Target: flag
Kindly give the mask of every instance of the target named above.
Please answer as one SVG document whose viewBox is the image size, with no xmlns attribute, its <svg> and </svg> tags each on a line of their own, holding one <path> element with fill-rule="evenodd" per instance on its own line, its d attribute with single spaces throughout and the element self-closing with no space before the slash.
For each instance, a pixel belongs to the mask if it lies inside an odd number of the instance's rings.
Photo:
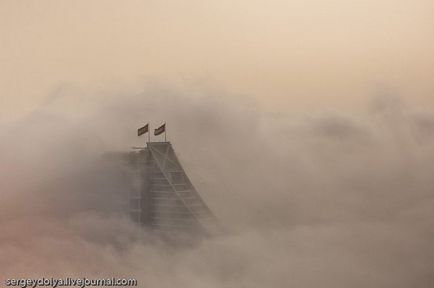
<svg viewBox="0 0 434 288">
<path fill-rule="evenodd" d="M 165 133 L 165 125 L 167 124 L 164 124 L 162 125 L 156 129 L 154 129 L 154 135 L 156 136 L 162 134 L 164 131 Z"/>
<path fill-rule="evenodd" d="M 146 125 L 138 129 L 138 136 L 140 136 L 144 134 L 149 132 L 149 124 L 146 124 Z"/>
</svg>

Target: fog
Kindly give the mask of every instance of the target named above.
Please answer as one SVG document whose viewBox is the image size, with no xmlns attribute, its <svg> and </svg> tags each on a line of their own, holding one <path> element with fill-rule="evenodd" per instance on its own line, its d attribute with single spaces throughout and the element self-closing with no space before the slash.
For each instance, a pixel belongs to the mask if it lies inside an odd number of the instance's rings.
<svg viewBox="0 0 434 288">
<path fill-rule="evenodd" d="M 432 76 L 434 72 L 433 1 L 427 0 L 236 0 L 189 0 L 179 1 L 131 0 L 120 3 L 116 0 L 77 0 L 73 1 L 33 0 L 1 0 L 0 5 L 0 121 L 18 118 L 39 106 L 64 83 L 78 83 L 87 90 L 110 89 L 123 89 L 127 86 L 139 89 L 143 82 L 152 79 L 159 79 L 174 86 L 187 87 L 214 87 L 254 98 L 268 111 L 295 111 L 320 110 L 324 108 L 358 110 L 370 95 L 374 86 L 383 83 L 395 87 L 405 94 L 407 103 L 433 107 L 433 93 Z"/>
<path fill-rule="evenodd" d="M 434 283 L 434 177 L 434 115 L 429 111 L 408 107 L 395 96 L 380 95 L 367 102 L 365 112 L 353 116 L 331 111 L 301 115 L 265 113 L 256 102 L 243 97 L 222 97 L 214 91 L 201 91 L 192 95 L 180 90 L 154 85 L 137 92 L 106 92 L 76 101 L 85 92 L 71 86 L 25 117 L 1 127 L 0 158 L 0 269 L 2 278 L 25 277 L 136 277 L 141 287 L 431 287 Z M 168 244 L 149 231 L 138 228 L 126 218 L 111 210 L 123 185 L 114 178 L 103 187 L 96 185 L 94 179 L 101 179 L 101 156 L 108 151 L 127 151 L 147 140 L 135 137 L 136 129 L 147 122 L 154 128 L 163 121 L 167 122 L 168 136 L 193 183 L 218 219 L 224 231 L 188 246 Z M 67 105 L 73 96 L 75 105 Z"/>
</svg>

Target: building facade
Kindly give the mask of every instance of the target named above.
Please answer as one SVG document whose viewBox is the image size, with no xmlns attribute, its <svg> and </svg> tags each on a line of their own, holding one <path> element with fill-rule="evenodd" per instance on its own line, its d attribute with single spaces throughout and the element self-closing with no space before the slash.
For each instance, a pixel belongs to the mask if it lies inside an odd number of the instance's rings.
<svg viewBox="0 0 434 288">
<path fill-rule="evenodd" d="M 129 178 L 131 182 L 130 188 L 128 190 L 129 205 L 128 212 L 132 220 L 140 225 L 159 230 L 186 230 L 209 229 L 215 226 L 216 221 L 214 216 L 201 197 L 191 182 L 180 163 L 170 142 L 148 142 L 146 147 L 137 151 L 132 152 L 125 154 L 124 160 L 128 167 Z"/>
</svg>

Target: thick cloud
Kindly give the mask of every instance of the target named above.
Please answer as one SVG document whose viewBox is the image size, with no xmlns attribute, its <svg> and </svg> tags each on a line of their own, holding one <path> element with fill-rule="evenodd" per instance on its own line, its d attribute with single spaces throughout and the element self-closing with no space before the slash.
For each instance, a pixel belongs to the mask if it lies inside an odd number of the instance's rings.
<svg viewBox="0 0 434 288">
<path fill-rule="evenodd" d="M 349 115 L 329 113 L 305 116 L 266 114 L 254 103 L 240 97 L 220 98 L 212 92 L 205 96 L 189 95 L 156 86 L 139 93 L 100 96 L 100 101 L 80 101 L 82 108 L 64 104 L 75 94 L 73 89 L 54 98 L 41 109 L 18 122 L 2 126 L 1 134 L 0 197 L 0 269 L 2 277 L 59 277 L 63 276 L 94 277 L 136 277 L 143 287 L 428 287 L 434 284 L 434 179 L 431 174 L 434 169 L 434 116 L 429 112 L 411 111 L 398 101 L 380 99 L 363 115 Z M 106 179 L 111 170 L 101 170 L 100 157 L 104 151 L 127 149 L 142 142 L 134 137 L 135 129 L 148 120 L 154 127 L 164 120 L 168 122 L 168 135 L 193 181 L 227 232 L 186 247 L 168 244 L 149 232 L 140 230 L 113 209 L 124 184 L 122 178 L 112 177 L 102 187 L 96 179 Z"/>
</svg>

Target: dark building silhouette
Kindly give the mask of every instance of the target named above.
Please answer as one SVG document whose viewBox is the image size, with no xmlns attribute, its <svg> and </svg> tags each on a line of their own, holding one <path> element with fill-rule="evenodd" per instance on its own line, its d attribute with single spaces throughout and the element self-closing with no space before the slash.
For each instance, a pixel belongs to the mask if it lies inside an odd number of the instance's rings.
<svg viewBox="0 0 434 288">
<path fill-rule="evenodd" d="M 132 220 L 140 225 L 159 230 L 208 230 L 215 226 L 215 218 L 210 210 L 202 199 L 186 174 L 175 153 L 170 142 L 148 142 L 147 146 L 136 151 L 121 154 L 122 163 L 126 165 L 127 177 L 130 184 L 128 188 L 126 188 L 129 201 L 128 212 Z"/>
</svg>

